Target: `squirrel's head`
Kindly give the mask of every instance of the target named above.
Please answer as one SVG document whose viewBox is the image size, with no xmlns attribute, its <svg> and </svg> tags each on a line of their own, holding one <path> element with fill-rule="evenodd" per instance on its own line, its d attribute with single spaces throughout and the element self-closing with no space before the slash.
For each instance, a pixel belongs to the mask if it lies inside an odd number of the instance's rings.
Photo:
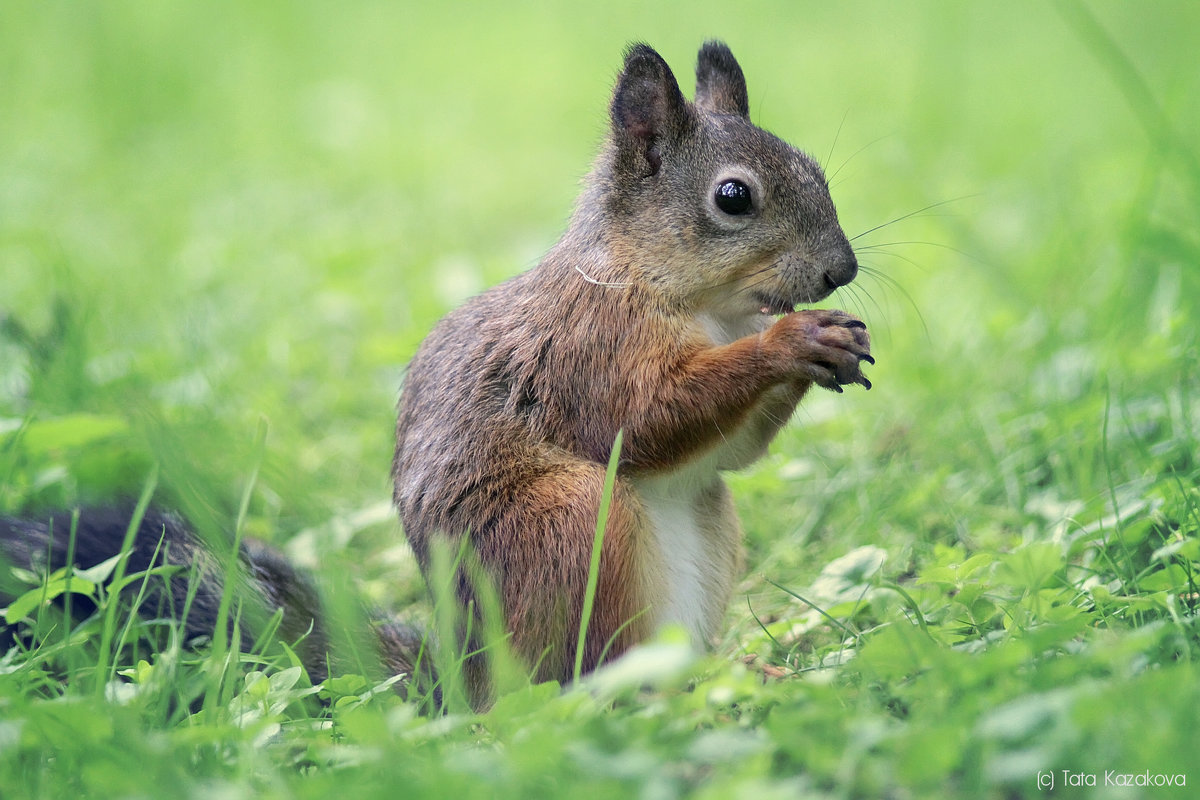
<svg viewBox="0 0 1200 800">
<path fill-rule="evenodd" d="M 727 46 L 714 40 L 699 49 L 695 102 L 686 102 L 667 63 L 651 48 L 641 43 L 629 48 L 611 100 L 611 125 L 607 144 L 598 164 L 591 201 L 599 203 L 617 231 L 628 232 L 613 244 L 633 250 L 628 261 L 636 276 L 678 299 L 727 314 L 784 313 L 799 304 L 817 302 L 855 277 L 858 267 L 854 252 L 840 226 L 822 169 L 811 157 L 751 123 L 744 74 Z"/>
</svg>

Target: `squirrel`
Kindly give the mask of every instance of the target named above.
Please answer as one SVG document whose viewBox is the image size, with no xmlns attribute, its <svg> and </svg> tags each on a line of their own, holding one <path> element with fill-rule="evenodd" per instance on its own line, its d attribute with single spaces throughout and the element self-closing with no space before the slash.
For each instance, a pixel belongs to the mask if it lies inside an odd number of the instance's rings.
<svg viewBox="0 0 1200 800">
<path fill-rule="evenodd" d="M 845 311 L 795 308 L 820 301 L 856 277 L 858 261 L 838 219 L 823 172 L 814 159 L 750 122 L 746 78 L 728 46 L 712 40 L 699 49 L 694 102 L 686 101 L 667 62 L 647 44 L 629 46 L 610 100 L 608 132 L 564 234 L 537 266 L 471 299 L 442 319 L 419 347 L 405 374 L 398 407 L 392 477 L 399 518 L 427 582 L 434 579 L 437 542 L 471 553 L 472 570 L 460 562 L 453 587 L 463 615 L 459 632 L 467 697 L 479 709 L 493 700 L 488 651 L 481 639 L 481 577 L 493 587 L 512 650 L 537 681 L 572 679 L 606 468 L 619 433 L 623 434 L 581 665 L 583 673 L 619 656 L 666 625 L 680 625 L 700 647 L 716 637 L 742 565 L 742 532 L 722 473 L 756 461 L 813 385 L 840 392 L 845 384 L 872 387 L 859 365 L 873 364 L 866 325 Z M 241 553 L 246 583 L 267 609 L 283 608 L 282 635 L 310 630 L 302 656 L 314 682 L 327 674 L 319 595 L 309 580 L 266 546 L 247 543 Z M 193 561 L 205 547 L 173 516 L 153 513 L 142 520 L 131 568 Z M 52 566 L 65 560 L 68 517 L 51 525 L 0 519 L 0 552 L 19 565 L 49 552 Z M 416 670 L 420 635 L 387 622 L 375 628 L 383 665 L 396 671 Z M 96 562 L 117 550 L 125 524 L 83 515 L 75 560 Z M 220 585 L 209 576 L 187 622 L 189 634 L 211 631 Z M 169 557 L 156 556 L 155 545 L 166 532 Z M 171 585 L 177 601 L 186 589 Z"/>
<path fill-rule="evenodd" d="M 609 131 L 565 233 L 537 266 L 485 292 L 446 316 L 425 339 L 408 368 L 400 398 L 393 469 L 395 504 L 419 564 L 428 577 L 433 541 L 467 538 L 484 572 L 496 587 L 513 649 L 539 680 L 570 680 L 606 466 L 618 431 L 624 433 L 582 661 L 585 672 L 621 654 L 666 624 L 681 625 L 698 645 L 708 643 L 718 632 L 741 565 L 741 529 L 720 471 L 741 468 L 757 460 L 813 384 L 837 391 L 849 383 L 871 388 L 859 365 L 873 362 L 865 323 L 843 311 L 794 308 L 821 300 L 857 276 L 857 258 L 841 228 L 823 171 L 811 157 L 751 123 L 745 76 L 727 45 L 712 40 L 699 49 L 694 103 L 685 100 L 664 58 L 644 43 L 629 48 L 611 99 Z M 479 701 L 488 693 L 486 659 L 480 654 L 466 664 L 468 688 Z M 478 606 L 469 579 L 459 578 L 459 598 L 465 609 Z"/>
</svg>

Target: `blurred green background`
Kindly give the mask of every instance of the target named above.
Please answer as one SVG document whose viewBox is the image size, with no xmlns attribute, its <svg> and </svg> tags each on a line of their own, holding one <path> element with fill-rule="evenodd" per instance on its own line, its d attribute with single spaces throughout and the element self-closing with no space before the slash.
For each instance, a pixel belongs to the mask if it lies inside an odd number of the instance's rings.
<svg viewBox="0 0 1200 800">
<path fill-rule="evenodd" d="M 467 296 L 535 263 L 560 233 L 605 126 L 608 95 L 626 43 L 643 39 L 662 51 L 690 95 L 695 50 L 709 36 L 726 39 L 747 72 L 754 119 L 825 162 L 844 226 L 874 271 L 832 300 L 866 315 L 876 340 L 875 392 L 815 398 L 783 440 L 781 455 L 740 489 L 805 504 L 826 490 L 785 479 L 836 463 L 839 445 L 878 455 L 907 450 L 911 465 L 931 467 L 942 492 L 948 470 L 986 476 L 967 500 L 1029 501 L 1004 473 L 1005 425 L 1017 407 L 1056 405 L 1051 442 L 1095 450 L 1103 401 L 1143 381 L 1145 372 L 1194 365 L 1199 173 L 1192 134 L 1200 125 L 1200 78 L 1193 52 L 1200 7 L 1190 3 L 788 3 L 424 4 L 375 2 L 9 3 L 0 12 L 0 416 L 9 435 L 25 422 L 88 413 L 117 426 L 71 428 L 43 445 L 53 464 L 9 447 L 0 511 L 91 502 L 137 493 L 150 462 L 163 463 L 166 499 L 231 513 L 254 461 L 254 433 L 260 417 L 270 424 L 266 461 L 252 509 L 260 533 L 298 529 L 386 502 L 394 404 L 404 364 L 437 317 Z M 752 544 L 771 540 L 784 513 L 751 506 L 746 517 Z M 1097 494 L 1095 461 L 1069 468 L 1084 498 Z M 873 523 L 860 536 L 885 536 Z"/>
<path fill-rule="evenodd" d="M 388 502 L 394 407 L 405 364 L 437 318 L 469 295 L 533 265 L 558 237 L 605 128 L 609 92 L 627 42 L 645 40 L 665 55 L 689 95 L 696 49 L 709 36 L 726 40 L 746 70 L 753 119 L 825 163 L 842 221 L 869 272 L 827 301 L 864 315 L 873 334 L 872 392 L 815 393 L 756 468 L 732 478 L 750 555 L 718 654 L 687 679 L 635 676 L 621 703 L 546 687 L 509 695 L 492 714 L 425 721 L 385 692 L 373 699 L 349 676 L 330 691 L 350 706 L 316 706 L 276 672 L 262 726 L 246 725 L 241 704 L 188 716 L 192 687 L 218 672 L 179 649 L 125 660 L 110 696 L 58 679 L 90 673 L 95 643 L 0 655 L 0 789 L 21 796 L 247 796 L 438 796 L 754 796 L 1040 796 L 1044 770 L 1198 772 L 1196 727 L 1200 529 L 1197 311 L 1200 299 L 1200 73 L 1195 56 L 1200 4 L 1192 2 L 758 2 L 752 3 L 26 2 L 0 4 L 0 514 L 135 498 L 158 465 L 156 503 L 183 510 L 204 533 L 228 534 L 249 485 L 248 532 L 274 541 L 317 573 L 341 620 L 359 626 L 358 600 L 404 609 L 423 594 Z M 745 655 L 788 677 L 774 682 L 741 666 Z M 263 686 L 246 677 L 245 694 L 265 703 Z M 826 619 L 786 592 L 822 602 Z"/>
</svg>

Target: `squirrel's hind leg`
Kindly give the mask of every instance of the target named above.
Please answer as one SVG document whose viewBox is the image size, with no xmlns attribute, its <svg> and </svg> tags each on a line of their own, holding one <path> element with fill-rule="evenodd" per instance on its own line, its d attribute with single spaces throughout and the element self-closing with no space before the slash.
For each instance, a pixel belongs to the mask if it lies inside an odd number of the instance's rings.
<svg viewBox="0 0 1200 800">
<path fill-rule="evenodd" d="M 479 555 L 486 569 L 496 577 L 513 648 L 531 669 L 534 679 L 567 682 L 572 676 L 605 472 L 602 466 L 583 461 L 553 467 L 527 484 L 492 529 L 478 539 Z M 588 624 L 582 664 L 585 673 L 615 658 L 650 635 L 652 587 L 646 586 L 644 566 L 649 556 L 644 514 L 636 494 L 618 478 L 610 502 L 592 611 Z"/>
</svg>

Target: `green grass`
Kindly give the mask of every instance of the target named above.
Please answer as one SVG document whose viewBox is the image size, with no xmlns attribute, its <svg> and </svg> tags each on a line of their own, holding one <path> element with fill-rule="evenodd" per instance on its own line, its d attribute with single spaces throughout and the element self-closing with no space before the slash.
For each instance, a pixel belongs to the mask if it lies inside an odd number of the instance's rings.
<svg viewBox="0 0 1200 800">
<path fill-rule="evenodd" d="M 425 718 L 372 679 L 338 674 L 315 694 L 287 656 L 184 649 L 170 623 L 131 620 L 95 588 L 103 613 L 71 625 L 36 596 L 20 611 L 42 635 L 37 649 L 0 656 L 0 793 L 5 797 L 382 796 L 1037 797 L 1047 774 L 1063 797 L 1094 774 L 1099 796 L 1187 796 L 1165 787 L 1104 788 L 1105 773 L 1200 778 L 1197 582 L 1200 559 L 1198 316 L 1200 301 L 1200 78 L 1192 56 L 1200 9 L 1190 4 L 611 4 L 588 6 L 343 3 L 72 4 L 11 2 L 0 14 L 0 513 L 137 499 L 145 488 L 207 529 L 267 538 L 316 571 L 339 616 L 363 602 L 427 614 L 423 589 L 387 504 L 393 410 L 403 365 L 435 320 L 464 297 L 534 263 L 560 232 L 605 123 L 605 102 L 626 41 L 650 41 L 686 80 L 702 39 L 725 37 L 747 71 L 754 119 L 826 162 L 843 222 L 871 273 L 833 300 L 866 318 L 874 338 L 873 391 L 812 397 L 758 468 L 732 479 L 746 531 L 749 563 L 718 652 L 696 661 L 668 637 L 576 690 L 518 686 L 486 714 Z"/>
</svg>

